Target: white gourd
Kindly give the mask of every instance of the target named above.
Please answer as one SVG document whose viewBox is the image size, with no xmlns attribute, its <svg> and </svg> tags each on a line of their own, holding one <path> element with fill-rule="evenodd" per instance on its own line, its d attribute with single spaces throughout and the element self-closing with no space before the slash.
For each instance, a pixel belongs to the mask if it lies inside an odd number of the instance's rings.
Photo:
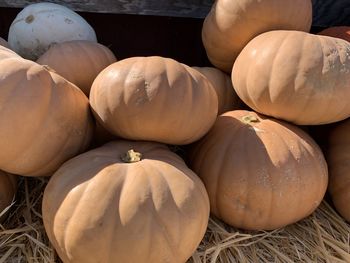
<svg viewBox="0 0 350 263">
<path fill-rule="evenodd" d="M 83 17 L 66 7 L 58 4 L 42 2 L 26 6 L 16 17 L 9 28 L 8 41 L 11 48 L 13 50 L 23 57 L 27 59 L 35 60 L 49 48 L 52 44 L 75 40 L 87 40 L 97 42 L 96 35 L 94 30 Z"/>
</svg>

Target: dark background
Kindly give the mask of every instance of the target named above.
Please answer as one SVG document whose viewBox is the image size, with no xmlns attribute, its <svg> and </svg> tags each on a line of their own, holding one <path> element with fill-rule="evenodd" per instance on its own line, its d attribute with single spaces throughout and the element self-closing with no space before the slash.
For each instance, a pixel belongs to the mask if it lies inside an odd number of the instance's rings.
<svg viewBox="0 0 350 263">
<path fill-rule="evenodd" d="M 145 56 L 156 55 L 173 58 L 183 63 L 193 66 L 209 66 L 211 65 L 207 58 L 201 39 L 201 32 L 203 19 L 199 18 L 171 17 L 138 15 L 114 14 L 109 14 L 82 12 L 77 12 L 86 19 L 91 26 L 95 29 L 99 43 L 103 44 L 109 47 L 116 56 L 118 60 L 129 57 L 136 56 Z M 21 9 L 14 8 L 0 7 L 0 36 L 7 39 L 8 31 L 12 22 Z M 314 34 L 324 28 L 313 26 L 312 31 Z"/>
<path fill-rule="evenodd" d="M 98 42 L 107 46 L 113 51 L 118 60 L 133 56 L 145 56 L 156 55 L 173 58 L 181 62 L 194 66 L 198 66 L 211 65 L 207 59 L 205 51 L 201 41 L 201 31 L 203 19 L 192 18 L 152 16 L 138 15 L 112 14 L 91 13 L 77 12 L 83 16 L 94 29 L 98 38 Z M 13 8 L 0 8 L 0 36 L 7 39 L 8 31 L 12 22 L 21 9 Z"/>
</svg>

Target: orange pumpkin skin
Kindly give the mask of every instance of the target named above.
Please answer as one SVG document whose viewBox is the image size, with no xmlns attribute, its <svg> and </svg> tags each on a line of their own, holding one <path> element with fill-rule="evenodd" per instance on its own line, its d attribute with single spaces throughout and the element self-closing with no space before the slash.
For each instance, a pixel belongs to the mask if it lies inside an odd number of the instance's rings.
<svg viewBox="0 0 350 263">
<path fill-rule="evenodd" d="M 17 181 L 18 177 L 17 176 L 0 171 L 0 214 L 1 214 L 3 210 L 10 206 L 15 196 L 17 189 Z M 0 221 L 5 218 L 1 217 Z"/>
<path fill-rule="evenodd" d="M 172 59 L 154 56 L 155 57 L 133 57 L 114 63 L 101 72 L 94 81 L 89 98 L 94 115 L 101 125 L 112 134 L 126 139 L 154 141 L 170 144 L 188 144 L 199 139 L 210 129 L 216 118 L 218 109 L 218 101 L 213 87 L 205 77 L 194 69 Z"/>
<path fill-rule="evenodd" d="M 211 10 L 205 19 L 202 30 L 202 40 L 209 59 L 213 65 L 222 70 L 230 73 L 235 59 L 247 43 L 259 34 L 273 30 L 285 29 L 286 30 L 292 30 L 309 31 L 311 26 L 312 16 L 312 2 L 309 0 L 240 0 L 235 1 L 229 0 L 217 0 L 213 5 Z"/>
<path fill-rule="evenodd" d="M 218 98 L 218 115 L 231 110 L 235 110 L 240 108 L 242 103 L 235 91 L 232 85 L 232 82 L 230 76 L 218 69 L 213 67 L 192 67 L 204 75 L 210 82 L 214 88 Z"/>
<path fill-rule="evenodd" d="M 349 42 L 350 42 L 350 27 L 348 26 L 337 26 L 333 27 L 327 28 L 319 32 L 318 35 L 322 35 L 327 36 L 339 38 L 343 39 Z"/>
<path fill-rule="evenodd" d="M 328 149 L 326 150 L 330 176 L 329 181 L 329 191 L 334 205 L 337 211 L 350 223 L 350 153 L 350 119 L 345 120 L 345 121 L 338 124 L 330 131 L 328 143 Z"/>
<path fill-rule="evenodd" d="M 107 263 L 118 262 L 161 263 L 185 262 L 195 251 L 205 233 L 209 217 L 209 200 L 203 184 L 200 180 L 185 164 L 183 160 L 164 145 L 156 143 L 144 142 L 114 141 L 80 155 L 65 163 L 51 178 L 44 193 L 42 212 L 44 225 L 49 238 L 63 262 L 78 263 L 82 262 L 87 263 L 103 262 Z M 122 156 L 131 149 L 142 154 L 141 160 L 131 163 L 125 163 Z"/>
<path fill-rule="evenodd" d="M 294 31 L 272 31 L 260 35 L 251 41 L 241 52 L 234 65 L 232 73 L 233 85 L 239 97 L 255 111 L 300 125 L 316 125 L 337 122 L 350 116 L 350 105 L 345 98 L 350 98 L 350 56 L 350 43 L 341 39 Z"/>
<path fill-rule="evenodd" d="M 47 65 L 60 75 L 76 85 L 88 96 L 93 82 L 96 77 L 104 68 L 117 61 L 116 58 L 110 49 L 103 45 L 95 42 L 84 40 L 76 40 L 56 44 L 50 47 L 36 62 L 42 65 Z"/>
<path fill-rule="evenodd" d="M 28 176 L 39 176 L 50 175 L 65 161 L 87 148 L 92 134 L 93 125 L 87 97 L 75 86 L 58 75 L 49 71 L 43 66 L 31 61 L 14 57 L 0 60 L 0 103 L 1 107 L 0 136 L 0 169 L 10 173 Z"/>
<path fill-rule="evenodd" d="M 313 212 L 322 200 L 326 190 L 328 181 L 327 165 L 321 151 L 314 141 L 302 130 L 290 124 L 248 111 L 238 110 L 225 113 L 220 116 L 208 134 L 193 147 L 190 156 L 191 168 L 199 175 L 206 187 L 210 201 L 211 212 L 225 222 L 235 227 L 252 230 L 270 230 L 282 227 L 295 222 L 307 216 Z"/>
</svg>

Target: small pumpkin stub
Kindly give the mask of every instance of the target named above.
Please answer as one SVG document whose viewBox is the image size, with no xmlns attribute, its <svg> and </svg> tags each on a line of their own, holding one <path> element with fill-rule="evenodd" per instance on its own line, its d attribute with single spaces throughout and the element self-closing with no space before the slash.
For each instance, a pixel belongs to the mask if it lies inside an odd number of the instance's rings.
<svg viewBox="0 0 350 263">
<path fill-rule="evenodd" d="M 243 116 L 241 119 L 242 122 L 246 124 L 248 124 L 257 123 L 261 121 L 255 116 L 251 115 L 245 115 L 247 116 Z"/>
<path fill-rule="evenodd" d="M 132 163 L 141 161 L 142 157 L 142 155 L 140 152 L 136 152 L 132 149 L 129 149 L 131 150 L 128 150 L 125 154 L 121 156 L 121 160 L 126 163 Z"/>
</svg>

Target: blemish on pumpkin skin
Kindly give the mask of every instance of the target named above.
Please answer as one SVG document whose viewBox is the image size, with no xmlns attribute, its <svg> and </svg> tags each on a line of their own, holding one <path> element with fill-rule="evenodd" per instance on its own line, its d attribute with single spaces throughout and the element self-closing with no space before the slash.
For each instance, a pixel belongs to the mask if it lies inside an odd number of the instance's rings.
<svg viewBox="0 0 350 263">
<path fill-rule="evenodd" d="M 34 17 L 33 15 L 30 15 L 25 18 L 25 22 L 29 24 L 33 22 L 35 18 Z"/>
<path fill-rule="evenodd" d="M 73 22 L 71 19 L 67 18 L 66 19 L 65 17 L 64 22 L 68 24 L 72 24 Z"/>
</svg>

